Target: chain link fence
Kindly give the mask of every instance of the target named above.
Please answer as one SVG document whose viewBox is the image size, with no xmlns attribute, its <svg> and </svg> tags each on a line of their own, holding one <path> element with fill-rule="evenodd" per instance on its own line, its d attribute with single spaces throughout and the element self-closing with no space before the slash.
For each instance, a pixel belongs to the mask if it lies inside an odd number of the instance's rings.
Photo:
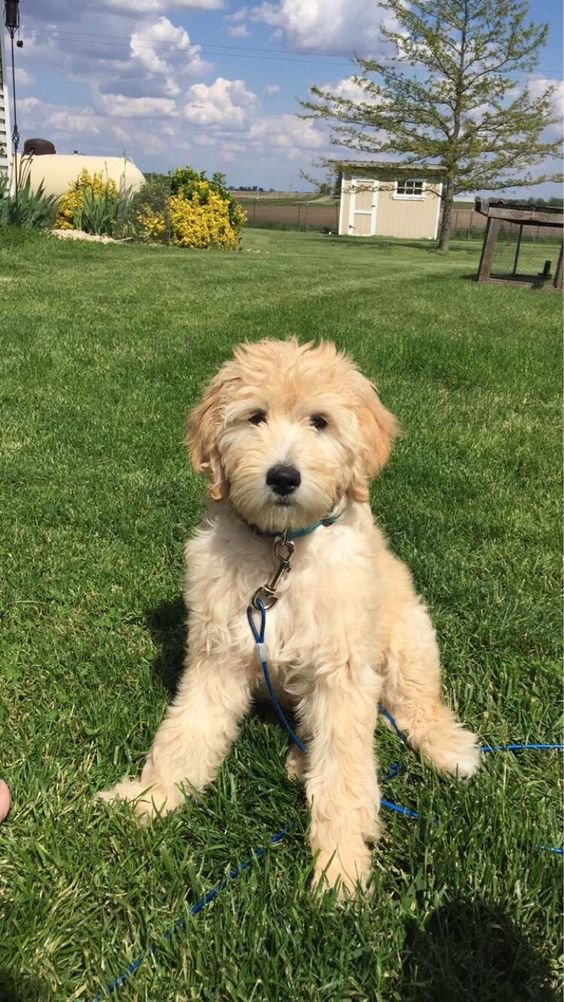
<svg viewBox="0 0 564 1002">
<path fill-rule="evenodd" d="M 339 215 L 339 203 L 321 204 L 315 201 L 298 201 L 282 204 L 262 198 L 239 198 L 237 200 L 247 213 L 247 226 L 265 228 L 338 233 Z M 487 218 L 470 207 L 455 208 L 452 212 L 451 234 L 460 238 L 482 240 L 487 222 Z M 561 228 L 555 227 L 524 226 L 522 239 L 530 241 L 544 241 L 552 239 L 561 239 Z M 513 239 L 518 230 L 518 225 L 510 222 L 501 222 L 500 237 Z"/>
<path fill-rule="evenodd" d="M 302 201 L 282 204 L 257 198 L 238 198 L 237 200 L 247 214 L 247 226 L 254 226 L 262 228 L 283 229 L 338 233 L 339 207 L 338 203 L 330 204 L 320 204 L 316 202 Z"/>
</svg>

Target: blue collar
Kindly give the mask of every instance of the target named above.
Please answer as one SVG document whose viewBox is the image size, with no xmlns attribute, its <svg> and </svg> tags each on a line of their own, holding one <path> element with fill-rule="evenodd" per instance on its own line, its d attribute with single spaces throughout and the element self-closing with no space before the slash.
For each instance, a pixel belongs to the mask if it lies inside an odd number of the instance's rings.
<svg viewBox="0 0 564 1002">
<path fill-rule="evenodd" d="M 253 525 L 248 525 L 253 534 L 261 538 L 269 538 L 273 539 L 284 535 L 286 540 L 291 541 L 305 537 L 311 534 L 321 526 L 327 527 L 332 525 L 343 515 L 342 511 L 336 514 L 328 516 L 306 527 L 293 530 L 287 530 L 285 533 L 277 532 L 264 531 Z"/>
</svg>

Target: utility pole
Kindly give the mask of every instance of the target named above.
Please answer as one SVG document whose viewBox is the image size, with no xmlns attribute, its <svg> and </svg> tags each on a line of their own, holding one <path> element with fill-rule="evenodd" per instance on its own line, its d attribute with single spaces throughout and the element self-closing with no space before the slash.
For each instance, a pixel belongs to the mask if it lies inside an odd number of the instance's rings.
<svg viewBox="0 0 564 1002">
<path fill-rule="evenodd" d="M 11 157 L 9 147 L 11 143 L 10 132 L 10 113 L 8 91 L 8 78 L 5 45 L 5 36 L 3 22 L 0 26 L 0 174 L 6 174 L 8 178 L 8 185 L 10 181 L 10 165 Z"/>
<path fill-rule="evenodd" d="M 14 44 L 15 34 L 19 31 L 20 23 L 19 0 L 4 0 L 4 24 L 10 36 L 11 44 L 12 95 L 13 99 L 13 110 L 14 122 L 11 135 L 13 155 L 12 165 L 14 181 L 15 200 L 17 205 L 18 197 L 18 168 L 17 157 L 20 137 L 18 129 L 15 72 Z M 3 85 L 4 69 L 4 52 L 2 44 L 1 73 L 1 80 L 4 95 L 6 95 L 7 88 Z M 6 139 L 8 131 L 8 101 L 6 100 L 5 116 L 6 126 Z M 18 47 L 22 46 L 22 41 L 18 40 Z"/>
</svg>

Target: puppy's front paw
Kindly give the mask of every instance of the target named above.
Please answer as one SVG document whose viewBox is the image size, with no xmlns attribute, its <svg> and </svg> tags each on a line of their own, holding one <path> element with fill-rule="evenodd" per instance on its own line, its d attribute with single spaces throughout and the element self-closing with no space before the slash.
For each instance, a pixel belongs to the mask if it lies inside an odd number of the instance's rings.
<svg viewBox="0 0 564 1002">
<path fill-rule="evenodd" d="M 469 780 L 478 769 L 481 757 L 477 737 L 471 732 L 463 728 L 458 723 L 449 729 L 435 735 L 433 740 L 429 740 L 426 747 L 422 744 L 421 749 L 433 762 L 439 770 L 462 780 Z"/>
<path fill-rule="evenodd" d="M 316 858 L 312 886 L 327 890 L 335 887 L 338 901 L 353 900 L 356 896 L 359 890 L 366 891 L 370 875 L 371 853 L 363 840 L 359 839 L 331 851 L 320 848 Z"/>
<path fill-rule="evenodd" d="M 157 816 L 161 816 L 175 809 L 182 801 L 182 793 L 175 787 L 166 790 L 157 783 L 150 784 L 139 779 L 125 778 L 109 789 L 97 793 L 96 799 L 109 803 L 121 800 L 131 803 L 138 818 L 143 822 L 147 823 Z"/>
</svg>

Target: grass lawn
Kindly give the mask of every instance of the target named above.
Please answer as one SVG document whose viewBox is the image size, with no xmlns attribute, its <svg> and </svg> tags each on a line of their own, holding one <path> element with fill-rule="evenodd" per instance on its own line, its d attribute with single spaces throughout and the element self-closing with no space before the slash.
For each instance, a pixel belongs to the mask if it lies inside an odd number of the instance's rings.
<svg viewBox="0 0 564 1002">
<path fill-rule="evenodd" d="M 202 511 L 202 485 L 189 470 L 182 443 L 184 413 L 236 341 L 272 336 L 328 337 L 351 353 L 401 420 L 405 434 L 373 492 L 373 507 L 396 552 L 408 562 L 434 617 L 442 648 L 448 697 L 484 742 L 559 740 L 561 619 L 557 588 L 560 559 L 560 297 L 522 289 L 473 283 L 480 245 L 455 243 L 448 257 L 437 256 L 427 245 L 250 230 L 239 254 L 11 239 L 0 244 L 2 590 L 0 771 L 12 786 L 14 811 L 0 830 L 0 998 L 6 1002 L 91 999 L 153 943 L 159 944 L 117 994 L 129 1002 L 357 1002 L 514 1002 L 559 999 L 561 857 L 538 846 L 561 846 L 558 752 L 485 755 L 482 770 L 467 787 L 440 778 L 403 749 L 383 725 L 377 729 L 381 769 L 398 760 L 404 767 L 383 794 L 422 813 L 419 823 L 387 812 L 387 829 L 374 856 L 374 898 L 341 909 L 307 891 L 310 869 L 302 791 L 284 775 L 285 734 L 265 716 L 250 718 L 214 786 L 200 799 L 148 829 L 137 828 L 125 806 L 111 810 L 91 803 L 95 792 L 141 764 L 170 693 L 182 651 L 182 545 Z M 161 938 L 212 885 L 287 823 L 296 827 L 169 940 Z"/>
</svg>

